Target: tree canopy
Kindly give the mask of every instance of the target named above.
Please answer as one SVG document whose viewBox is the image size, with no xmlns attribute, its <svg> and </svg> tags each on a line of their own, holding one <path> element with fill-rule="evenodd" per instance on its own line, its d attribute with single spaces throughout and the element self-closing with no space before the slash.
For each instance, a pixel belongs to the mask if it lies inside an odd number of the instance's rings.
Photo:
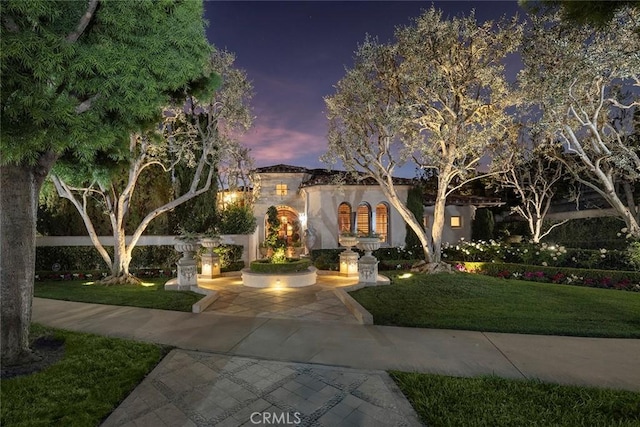
<svg viewBox="0 0 640 427">
<path fill-rule="evenodd" d="M 164 0 L 131 2 L 90 0 L 86 1 L 7 0 L 2 2 L 0 30 L 0 181 L 0 216 L 1 338 L 2 362 L 9 364 L 27 360 L 31 355 L 28 342 L 35 263 L 35 232 L 38 196 L 42 183 L 58 157 L 64 154 L 87 160 L 92 158 L 98 150 L 115 151 L 124 140 L 123 152 L 128 146 L 128 133 L 141 130 L 156 122 L 161 113 L 161 107 L 186 89 L 207 91 L 218 83 L 208 64 L 210 49 L 205 36 L 201 2 Z"/>
<path fill-rule="evenodd" d="M 504 151 L 499 148 L 511 138 L 513 120 L 506 110 L 516 101 L 504 75 L 503 59 L 518 47 L 522 30 L 515 21 L 477 23 L 474 15 L 447 20 L 442 18 L 442 12 L 432 8 L 416 19 L 412 25 L 396 30 L 396 43 L 382 44 L 369 38 L 358 48 L 355 65 L 336 86 L 336 94 L 326 99 L 329 123 L 329 150 L 323 159 L 330 163 L 341 161 L 347 169 L 360 171 L 376 179 L 385 195 L 417 235 L 429 261 L 439 262 L 446 198 L 465 183 L 478 178 L 477 172 L 481 159 L 487 154 L 492 154 L 496 165 Z M 431 235 L 427 236 L 419 223 L 394 190 L 392 176 L 396 167 L 411 161 L 419 168 L 437 176 L 437 191 Z"/>
<path fill-rule="evenodd" d="M 201 2 L 159 1 L 121 2 L 36 0 L 27 2 L 10 0 L 3 3 L 0 49 L 0 72 L 2 109 L 0 143 L 3 164 L 35 163 L 40 153 L 51 151 L 59 154 L 70 149 L 75 155 L 90 158 L 95 150 L 104 148 L 126 139 L 129 130 L 145 126 L 157 119 L 162 105 L 166 105 L 172 95 L 182 93 L 187 86 L 202 87 L 212 82 L 208 64 L 210 50 L 204 34 Z"/>
<path fill-rule="evenodd" d="M 601 30 L 590 25 L 570 26 L 561 20 L 561 15 L 531 17 L 532 23 L 523 44 L 522 56 L 525 67 L 519 75 L 523 96 L 540 118 L 535 125 L 535 132 L 562 149 L 554 150 L 555 157 L 574 178 L 579 183 L 595 191 L 616 210 L 633 236 L 640 237 L 640 213 L 633 186 L 640 180 L 640 148 L 637 137 L 637 112 L 640 105 L 640 50 L 640 11 L 633 9 L 623 9 Z"/>
</svg>

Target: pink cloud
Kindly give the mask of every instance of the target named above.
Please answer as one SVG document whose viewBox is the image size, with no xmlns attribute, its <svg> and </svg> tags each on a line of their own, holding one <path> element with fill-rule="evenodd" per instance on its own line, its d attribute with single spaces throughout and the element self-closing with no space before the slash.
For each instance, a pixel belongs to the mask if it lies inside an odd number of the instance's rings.
<svg viewBox="0 0 640 427">
<path fill-rule="evenodd" d="M 326 151 L 326 140 L 321 136 L 288 128 L 283 126 L 256 123 L 241 139 L 242 143 L 251 149 L 251 154 L 255 161 L 256 166 L 296 162 L 301 166 L 306 166 L 309 161 L 317 164 L 317 158 Z"/>
</svg>

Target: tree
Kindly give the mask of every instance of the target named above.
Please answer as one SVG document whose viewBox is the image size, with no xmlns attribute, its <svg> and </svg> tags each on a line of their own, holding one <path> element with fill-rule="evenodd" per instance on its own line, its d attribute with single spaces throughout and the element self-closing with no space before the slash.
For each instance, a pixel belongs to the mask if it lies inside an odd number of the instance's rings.
<svg viewBox="0 0 640 427">
<path fill-rule="evenodd" d="M 428 262 L 440 263 L 446 199 L 449 195 L 469 182 L 483 176 L 476 173 L 485 154 L 491 154 L 495 165 L 500 163 L 503 150 L 499 148 L 509 140 L 512 129 L 512 119 L 505 110 L 515 101 L 504 75 L 503 64 L 504 57 L 517 48 L 522 30 L 515 21 L 477 24 L 474 15 L 443 21 L 442 13 L 432 8 L 415 20 L 414 25 L 396 30 L 396 44 L 383 45 L 368 38 L 357 52 L 355 65 L 336 86 L 337 93 L 326 99 L 329 123 L 329 150 L 324 160 L 331 163 L 341 161 L 347 169 L 361 171 L 377 181 L 386 197 L 418 236 Z M 421 169 L 429 171 L 438 180 L 432 228 L 429 236 L 398 196 L 393 185 L 392 174 L 397 166 L 412 161 Z"/>
<path fill-rule="evenodd" d="M 34 277 L 35 233 L 38 194 L 43 181 L 59 156 L 66 152 L 81 158 L 91 158 L 96 150 L 117 144 L 131 130 L 139 129 L 157 117 L 170 96 L 191 85 L 192 89 L 214 81 L 206 68 L 210 50 L 205 37 L 201 2 L 102 2 L 98 0 L 80 1 L 3 1 L 0 31 L 0 81 L 1 89 L 0 146 L 2 153 L 0 168 L 0 239 L 1 318 L 2 328 L 0 345 L 3 363 L 10 364 L 28 360 L 31 354 L 28 343 Z"/>
<path fill-rule="evenodd" d="M 564 20 L 580 25 L 588 23 L 599 26 L 603 26 L 613 18 L 619 10 L 627 7 L 634 7 L 640 10 L 640 2 L 637 0 L 594 0 L 586 1 L 564 0 L 543 0 L 543 2 L 527 0 L 520 0 L 520 4 L 529 9 L 534 13 L 542 12 L 551 14 L 560 11 Z"/>
<path fill-rule="evenodd" d="M 638 201 L 634 196 L 634 188 L 640 177 L 640 148 L 634 116 L 640 104 L 638 93 L 640 86 L 640 56 L 637 48 L 640 44 L 640 11 L 624 8 L 604 29 L 597 30 L 588 25 L 567 27 L 557 15 L 550 17 L 532 17 L 532 25 L 523 47 L 522 56 L 525 67 L 519 77 L 524 96 L 539 113 L 540 119 L 536 125 L 536 131 L 544 134 L 547 140 L 561 147 L 554 156 L 578 183 L 594 190 L 616 210 L 632 236 L 640 237 L 640 219 Z"/>
<path fill-rule="evenodd" d="M 189 96 L 185 105 L 181 103 L 165 110 L 163 125 L 157 130 L 145 134 L 131 133 L 129 140 L 129 149 L 122 161 L 127 169 L 126 180 L 117 179 L 121 174 L 110 174 L 95 167 L 98 162 L 91 162 L 92 170 L 84 172 L 78 179 L 77 164 L 71 170 L 60 167 L 53 170 L 52 179 L 60 196 L 70 200 L 82 217 L 92 242 L 111 270 L 111 276 L 103 280 L 108 283 L 120 283 L 139 282 L 128 272 L 133 250 L 142 234 L 155 218 L 209 191 L 215 180 L 220 159 L 231 159 L 238 161 L 237 156 L 248 151 L 238 147 L 233 135 L 250 128 L 252 120 L 248 103 L 251 97 L 251 86 L 244 72 L 233 68 L 234 55 L 223 51 L 214 51 L 211 57 L 211 69 L 222 78 L 222 83 L 208 102 L 203 105 L 194 97 Z M 183 181 L 176 186 L 174 198 L 148 212 L 134 228 L 130 241 L 126 242 L 126 222 L 129 215 L 130 203 L 141 175 L 148 168 L 159 167 L 166 173 L 172 173 L 182 165 L 181 178 L 186 179 L 188 170 L 187 186 Z M 104 212 L 109 216 L 114 240 L 114 255 L 113 260 L 98 239 L 88 208 L 89 197 L 96 197 L 102 202 Z M 73 184 L 66 180 L 75 178 L 80 184 Z"/>
<path fill-rule="evenodd" d="M 546 151 L 549 147 L 537 140 L 534 135 L 533 141 L 521 142 L 514 150 L 518 152 L 513 157 L 512 165 L 505 172 L 495 176 L 495 182 L 503 188 L 511 189 L 520 202 L 511 209 L 527 222 L 533 242 L 538 243 L 555 228 L 566 223 L 568 219 L 553 224 L 545 229 L 544 224 L 545 218 L 551 206 L 552 201 L 558 190 L 558 185 L 564 177 L 564 168 L 562 163 L 557 161 L 552 157 L 555 153 Z"/>
</svg>

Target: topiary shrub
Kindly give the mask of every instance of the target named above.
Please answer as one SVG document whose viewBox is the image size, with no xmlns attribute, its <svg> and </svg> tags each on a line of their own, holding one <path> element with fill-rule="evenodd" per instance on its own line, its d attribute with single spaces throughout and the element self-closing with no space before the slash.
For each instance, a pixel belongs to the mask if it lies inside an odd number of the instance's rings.
<svg viewBox="0 0 640 427">
<path fill-rule="evenodd" d="M 272 274 L 292 273 L 304 271 L 308 269 L 311 263 L 309 259 L 290 259 L 285 263 L 273 264 L 266 260 L 257 260 L 250 263 L 250 270 L 255 273 Z"/>
</svg>

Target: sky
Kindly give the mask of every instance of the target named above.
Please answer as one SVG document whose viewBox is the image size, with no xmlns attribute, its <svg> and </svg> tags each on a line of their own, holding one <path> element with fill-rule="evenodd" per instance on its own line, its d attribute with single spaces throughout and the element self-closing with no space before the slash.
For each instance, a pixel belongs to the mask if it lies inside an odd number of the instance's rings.
<svg viewBox="0 0 640 427">
<path fill-rule="evenodd" d="M 209 23 L 207 34 L 209 41 L 220 49 L 225 49 L 236 54 L 236 67 L 245 70 L 254 87 L 254 95 L 251 105 L 255 118 L 252 128 L 242 137 L 241 142 L 251 148 L 256 168 L 281 163 L 312 168 L 327 167 L 318 158 L 327 151 L 327 122 L 323 97 L 335 94 L 334 86 L 345 74 L 345 69 L 352 66 L 355 51 L 367 34 L 376 37 L 382 42 L 392 42 L 395 27 L 409 25 L 412 19 L 433 5 L 450 17 L 468 15 L 474 8 L 479 22 L 523 13 L 516 0 L 508 1 L 249 1 L 205 1 L 205 17 Z M 399 176 L 412 176 L 415 169 L 408 167 L 398 172 Z M 515 74 L 515 65 L 507 65 L 507 73 Z"/>
</svg>

